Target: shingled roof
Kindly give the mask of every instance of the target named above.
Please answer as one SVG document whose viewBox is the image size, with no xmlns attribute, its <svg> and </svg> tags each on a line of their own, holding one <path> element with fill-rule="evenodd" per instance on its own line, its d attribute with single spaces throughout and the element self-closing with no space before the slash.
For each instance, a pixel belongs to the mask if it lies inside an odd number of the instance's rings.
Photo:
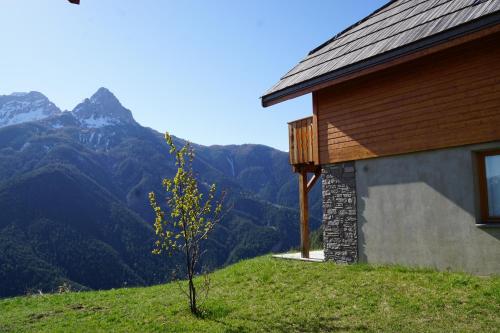
<svg viewBox="0 0 500 333">
<path fill-rule="evenodd" d="M 346 29 L 312 51 L 262 96 L 262 106 L 268 106 L 285 99 L 286 96 L 303 94 L 309 92 L 317 85 L 360 70 L 395 58 L 493 25 L 500 24 L 500 0 L 393 0 L 377 10 L 364 19 Z"/>
</svg>

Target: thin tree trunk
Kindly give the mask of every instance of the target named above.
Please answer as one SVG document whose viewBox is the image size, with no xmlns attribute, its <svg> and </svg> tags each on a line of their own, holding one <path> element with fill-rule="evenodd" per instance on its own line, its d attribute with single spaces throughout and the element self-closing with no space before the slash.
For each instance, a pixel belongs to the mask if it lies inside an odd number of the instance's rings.
<svg viewBox="0 0 500 333">
<path fill-rule="evenodd" d="M 189 285 L 190 308 L 190 309 L 193 314 L 197 314 L 196 301 L 196 292 L 193 280 L 194 276 L 193 262 L 193 258 L 191 258 L 191 254 L 192 254 L 188 247 L 187 248 L 186 252 L 187 260 L 187 265 Z"/>
<path fill-rule="evenodd" d="M 197 314 L 196 301 L 196 295 L 193 280 L 194 271 L 193 266 L 193 259 L 191 256 L 192 254 L 190 250 L 190 244 L 188 232 L 187 227 L 186 229 L 187 222 L 183 220 L 182 225 L 184 236 L 185 249 L 186 261 L 186 265 L 188 276 L 189 286 L 190 309 L 193 314 Z M 184 216 L 184 211 L 182 211 L 182 216 Z"/>
<path fill-rule="evenodd" d="M 197 309 L 196 300 L 196 290 L 192 279 L 193 279 L 192 275 L 189 279 L 189 284 L 191 299 L 191 310 L 193 314 L 197 314 L 198 313 Z"/>
</svg>

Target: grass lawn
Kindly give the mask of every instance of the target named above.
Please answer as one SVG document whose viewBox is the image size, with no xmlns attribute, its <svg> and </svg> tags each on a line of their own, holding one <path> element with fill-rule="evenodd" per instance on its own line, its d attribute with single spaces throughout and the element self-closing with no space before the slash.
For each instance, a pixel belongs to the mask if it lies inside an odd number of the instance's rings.
<svg viewBox="0 0 500 333">
<path fill-rule="evenodd" d="M 267 256 L 241 262 L 211 274 L 212 290 L 208 301 L 203 305 L 204 315 L 200 319 L 189 314 L 187 301 L 176 283 L 151 287 L 24 297 L 0 300 L 0 332 L 20 331 L 53 332 L 92 332 L 96 331 L 137 332 L 157 331 L 172 332 L 328 332 L 342 331 L 363 332 L 500 332 L 500 277 L 476 277 L 460 274 L 408 269 L 399 267 L 359 265 L 344 266 L 327 263 L 315 263 L 281 260 Z"/>
</svg>

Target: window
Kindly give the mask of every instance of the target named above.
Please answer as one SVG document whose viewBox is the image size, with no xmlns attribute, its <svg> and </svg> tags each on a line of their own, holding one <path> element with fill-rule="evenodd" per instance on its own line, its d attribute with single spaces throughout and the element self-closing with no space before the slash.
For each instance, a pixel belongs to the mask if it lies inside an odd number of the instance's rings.
<svg viewBox="0 0 500 333">
<path fill-rule="evenodd" d="M 483 224 L 493 222 L 500 223 L 500 150 L 495 150 L 493 151 L 479 152 L 478 155 L 479 183 L 480 189 L 481 215 Z"/>
</svg>

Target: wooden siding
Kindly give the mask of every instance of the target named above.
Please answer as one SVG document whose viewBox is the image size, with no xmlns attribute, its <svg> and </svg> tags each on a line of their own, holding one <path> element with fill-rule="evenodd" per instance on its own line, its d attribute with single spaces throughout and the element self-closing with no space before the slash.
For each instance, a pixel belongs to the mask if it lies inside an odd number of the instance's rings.
<svg viewBox="0 0 500 333">
<path fill-rule="evenodd" d="M 288 123 L 289 131 L 289 148 L 290 164 L 295 165 L 315 163 L 314 152 L 314 126 L 313 117 L 308 117 Z"/>
<path fill-rule="evenodd" d="M 323 164 L 463 145 L 500 140 L 500 33 L 489 37 L 422 58 L 405 64 L 318 91 L 313 96 L 317 119 L 319 147 L 319 162 Z"/>
</svg>

